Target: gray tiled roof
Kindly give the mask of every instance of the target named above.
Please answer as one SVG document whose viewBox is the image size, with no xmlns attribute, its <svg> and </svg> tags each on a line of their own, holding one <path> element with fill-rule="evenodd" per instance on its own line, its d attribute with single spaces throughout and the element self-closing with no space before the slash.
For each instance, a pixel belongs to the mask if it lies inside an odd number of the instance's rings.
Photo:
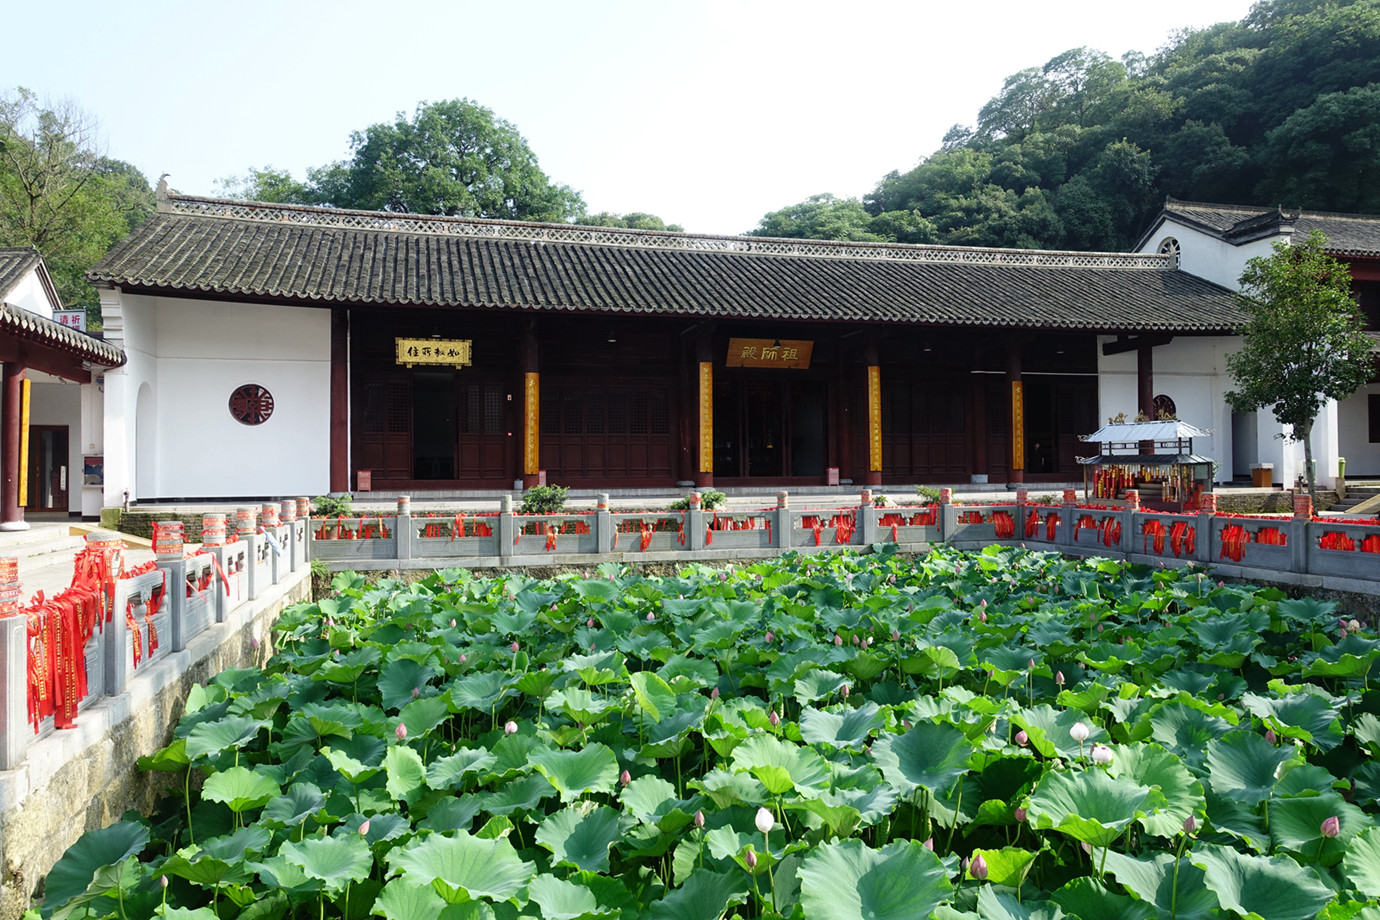
<svg viewBox="0 0 1380 920">
<path fill-rule="evenodd" d="M 175 292 L 293 303 L 413 305 L 555 311 L 1100 330 L 1226 331 L 1242 319 L 1227 290 L 1169 267 L 1168 260 L 1157 256 L 968 249 L 703 236 L 282 206 L 174 196 L 87 274 L 89 280 L 147 292 Z"/>
<path fill-rule="evenodd" d="M 23 248 L 0 248 L 0 302 L 4 301 L 19 282 L 28 272 L 40 263 L 40 256 L 36 249 L 29 247 Z"/>
<path fill-rule="evenodd" d="M 1207 231 L 1227 241 L 1238 244 L 1274 236 L 1306 236 L 1314 229 L 1321 230 L 1327 237 L 1327 251 L 1340 255 L 1380 256 L 1380 215 L 1342 214 L 1314 211 L 1180 201 L 1169 198 L 1160 217 L 1170 217 Z"/>
</svg>

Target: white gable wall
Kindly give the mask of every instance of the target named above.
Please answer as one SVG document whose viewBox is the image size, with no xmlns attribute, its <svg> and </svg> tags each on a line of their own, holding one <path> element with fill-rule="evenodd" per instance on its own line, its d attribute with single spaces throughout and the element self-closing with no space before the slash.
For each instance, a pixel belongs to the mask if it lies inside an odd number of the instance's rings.
<svg viewBox="0 0 1380 920">
<path fill-rule="evenodd" d="M 1257 257 L 1267 257 L 1272 254 L 1272 239 L 1259 240 L 1237 246 L 1196 229 L 1166 219 L 1149 235 L 1139 252 L 1155 253 L 1166 238 L 1172 237 L 1180 243 L 1179 269 L 1232 290 L 1239 290 L 1239 280 L 1248 260 Z"/>
<path fill-rule="evenodd" d="M 329 310 L 121 294 L 119 308 L 124 317 L 124 341 L 129 359 L 127 367 L 107 375 L 107 435 L 118 425 L 125 431 L 119 471 L 107 457 L 106 504 L 119 504 L 127 487 L 133 499 L 281 496 L 325 493 L 329 487 L 330 317 Z M 263 425 L 249 426 L 234 420 L 228 409 L 230 394 L 242 384 L 262 384 L 274 397 L 273 415 Z M 112 406 L 112 377 L 121 376 L 118 410 Z M 111 436 L 107 454 L 118 451 Z M 142 409 L 139 393 L 146 386 Z"/>
<path fill-rule="evenodd" d="M 52 319 L 56 305 L 50 299 L 39 278 L 37 269 L 31 269 L 3 298 L 6 302 L 47 319 Z"/>
</svg>

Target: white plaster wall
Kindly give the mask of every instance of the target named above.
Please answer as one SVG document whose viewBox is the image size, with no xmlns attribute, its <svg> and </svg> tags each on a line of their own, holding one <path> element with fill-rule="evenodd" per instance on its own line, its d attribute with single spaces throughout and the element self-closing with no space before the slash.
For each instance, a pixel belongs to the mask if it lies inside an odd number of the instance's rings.
<svg viewBox="0 0 1380 920">
<path fill-rule="evenodd" d="M 328 310 L 125 295 L 126 308 L 151 317 L 155 334 L 153 390 L 156 401 L 155 468 L 139 498 L 222 497 L 322 494 L 329 488 L 330 314 Z M 273 415 L 263 425 L 245 426 L 229 415 L 228 402 L 232 390 L 245 383 L 261 384 L 274 395 Z"/>
<path fill-rule="evenodd" d="M 1380 442 L 1372 443 L 1370 438 L 1368 404 L 1370 395 L 1380 395 L 1380 382 L 1363 387 L 1352 396 L 1340 403 L 1338 409 L 1339 447 L 1341 456 L 1346 457 L 1348 478 L 1380 478 Z M 1380 431 L 1375 435 L 1380 438 Z"/>
<path fill-rule="evenodd" d="M 1167 395 L 1174 400 L 1179 419 L 1212 432 L 1211 437 L 1194 440 L 1194 453 L 1218 460 L 1217 482 L 1230 482 L 1232 475 L 1232 417 L 1223 394 L 1232 386 L 1225 367 L 1225 356 L 1239 342 L 1234 336 L 1186 337 L 1180 336 L 1163 346 L 1155 347 L 1153 355 L 1154 393 Z M 1129 421 L 1138 414 L 1137 354 L 1133 351 L 1110 356 L 1103 355 L 1099 346 L 1099 423 L 1124 412 Z M 1112 337 L 1100 337 L 1099 344 L 1112 341 Z"/>
<path fill-rule="evenodd" d="M 80 514 L 82 510 L 81 469 L 81 451 L 83 440 L 82 385 L 38 372 L 30 371 L 31 384 L 30 425 L 65 426 L 68 430 L 67 486 L 68 506 L 62 510 Z M 34 495 L 35 483 L 29 483 L 30 497 Z M 36 447 L 32 437 L 30 443 L 31 456 Z"/>
<path fill-rule="evenodd" d="M 3 299 L 7 302 L 48 319 L 52 319 L 55 306 L 49 298 L 40 281 L 36 270 L 30 270 Z"/>
<path fill-rule="evenodd" d="M 148 298 L 128 297 L 117 291 L 103 289 L 100 293 L 106 340 L 124 349 L 127 359 L 126 365 L 105 371 L 103 375 L 104 454 L 105 480 L 102 505 L 106 507 L 120 506 L 127 493 L 132 500 L 140 498 L 136 486 L 135 424 L 137 394 L 144 384 L 156 389 L 157 377 L 155 308 Z"/>
<path fill-rule="evenodd" d="M 1232 290 L 1238 290 L 1240 277 L 1247 261 L 1255 257 L 1268 257 L 1272 252 L 1272 239 L 1259 240 L 1240 245 L 1233 245 L 1195 229 L 1170 221 L 1164 221 L 1138 251 L 1145 253 L 1156 253 L 1164 238 L 1173 237 L 1180 243 L 1179 269 Z"/>
</svg>

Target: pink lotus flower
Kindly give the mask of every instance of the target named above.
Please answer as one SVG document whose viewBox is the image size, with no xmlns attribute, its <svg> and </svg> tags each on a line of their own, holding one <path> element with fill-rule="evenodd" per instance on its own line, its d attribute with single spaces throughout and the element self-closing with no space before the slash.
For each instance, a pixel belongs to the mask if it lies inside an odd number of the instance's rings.
<svg viewBox="0 0 1380 920">
<path fill-rule="evenodd" d="M 407 736 L 407 730 L 405 724 L 400 722 L 395 729 L 395 736 L 399 741 L 403 741 Z"/>
<path fill-rule="evenodd" d="M 1028 733 L 1024 730 L 1019 730 L 1015 736 L 1016 743 L 1020 746 L 1025 746 L 1029 743 Z"/>
<path fill-rule="evenodd" d="M 624 769 L 620 774 L 619 779 L 620 784 L 625 786 L 631 782 L 631 776 L 628 770 Z"/>
<path fill-rule="evenodd" d="M 774 818 L 771 812 L 764 807 L 760 807 L 755 817 L 755 825 L 760 832 L 768 835 L 774 826 Z"/>
<path fill-rule="evenodd" d="M 594 618 L 592 616 L 587 619 L 587 628 L 594 628 L 595 624 Z"/>
<path fill-rule="evenodd" d="M 892 641 L 899 641 L 900 637 L 899 630 L 893 628 L 891 635 Z"/>
<path fill-rule="evenodd" d="M 855 633 L 852 637 L 852 641 L 854 645 L 861 645 L 861 639 L 859 635 Z"/>
<path fill-rule="evenodd" d="M 1197 825 L 1194 817 L 1191 813 L 1185 820 L 1183 824 L 1183 832 L 1187 835 L 1191 835 L 1196 831 Z"/>
<path fill-rule="evenodd" d="M 516 721 L 510 720 L 505 722 L 504 729 L 505 734 L 510 735 L 515 733 L 519 730 Z"/>
<path fill-rule="evenodd" d="M 1101 765 L 1111 764 L 1113 757 L 1111 749 L 1104 745 L 1098 744 L 1093 746 L 1091 753 L 1091 757 L 1094 763 Z"/>
<path fill-rule="evenodd" d="M 757 866 L 758 860 L 756 854 L 752 849 L 748 849 L 744 856 L 744 860 L 749 869 L 753 869 Z"/>
<path fill-rule="evenodd" d="M 987 878 L 988 874 L 988 867 L 985 860 L 981 854 L 975 854 L 971 860 L 968 867 L 969 873 L 974 879 L 983 880 Z"/>
<path fill-rule="evenodd" d="M 419 697 L 419 688 L 413 687 L 411 693 L 412 698 L 415 699 Z"/>
<path fill-rule="evenodd" d="M 850 692 L 850 688 L 848 684 L 844 684 L 841 688 L 841 694 L 844 699 L 848 699 Z"/>
<path fill-rule="evenodd" d="M 720 691 L 717 686 L 711 689 L 710 696 L 711 700 L 715 700 L 719 699 L 720 695 Z"/>
<path fill-rule="evenodd" d="M 649 611 L 645 619 L 649 622 L 655 622 L 656 617 L 654 612 Z"/>
<path fill-rule="evenodd" d="M 834 637 L 833 642 L 835 646 L 842 646 L 843 642 L 842 638 L 837 633 Z"/>
<path fill-rule="evenodd" d="M 1327 818 L 1322 821 L 1320 827 L 1320 832 L 1323 837 L 1330 838 L 1335 838 L 1339 836 L 1341 828 L 1339 816 L 1334 815 Z"/>
<path fill-rule="evenodd" d="M 1024 807 L 1017 807 L 1014 811 L 1014 816 L 1018 823 L 1024 823 L 1026 820 L 1028 812 Z"/>
<path fill-rule="evenodd" d="M 769 630 L 765 635 L 765 641 L 769 644 L 773 642 L 775 637 L 773 632 Z"/>
<path fill-rule="evenodd" d="M 510 646 L 511 652 L 516 653 L 518 652 L 520 647 L 518 641 L 513 641 Z"/>
<path fill-rule="evenodd" d="M 367 836 L 370 828 L 370 820 L 366 819 L 358 828 L 358 833 L 362 836 Z"/>
<path fill-rule="evenodd" d="M 693 826 L 701 830 L 705 825 L 705 818 L 701 809 L 696 811 L 693 821 Z"/>
<path fill-rule="evenodd" d="M 1062 687 L 1066 682 L 1063 672 L 1061 670 L 1056 672 L 1055 677 L 1055 684 Z"/>
<path fill-rule="evenodd" d="M 1265 738 L 1269 744 L 1276 744 L 1278 740 L 1277 735 L 1271 729 L 1267 729 L 1265 733 Z"/>
<path fill-rule="evenodd" d="M 934 848 L 934 841 L 932 836 L 924 840 L 924 847 L 932 852 Z"/>
<path fill-rule="evenodd" d="M 458 659 L 459 663 L 464 663 L 468 660 L 466 654 L 461 653 Z"/>
<path fill-rule="evenodd" d="M 779 716 L 773 708 L 769 713 L 769 723 L 774 728 L 778 727 L 781 721 Z"/>
<path fill-rule="evenodd" d="M 450 626 L 453 628 L 457 626 L 456 621 L 453 617 L 451 621 L 450 622 Z"/>
</svg>

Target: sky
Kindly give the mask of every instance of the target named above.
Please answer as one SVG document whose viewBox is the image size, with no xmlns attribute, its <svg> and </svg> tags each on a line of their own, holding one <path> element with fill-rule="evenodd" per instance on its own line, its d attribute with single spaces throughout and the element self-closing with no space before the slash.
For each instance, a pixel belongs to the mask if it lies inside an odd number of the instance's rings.
<svg viewBox="0 0 1380 920">
<path fill-rule="evenodd" d="M 6 13 L 8 34 L 27 36 L 0 55 L 0 91 L 22 86 L 50 99 L 68 99 L 100 121 L 105 154 L 137 165 L 153 182 L 165 171 L 173 188 L 189 195 L 218 195 L 217 180 L 270 165 L 296 174 L 347 157 L 351 132 L 413 112 L 420 102 L 464 97 L 491 109 L 522 132 L 548 176 L 581 192 L 591 213 L 646 211 L 698 233 L 740 233 L 754 228 L 763 215 L 819 193 L 861 198 L 890 170 L 907 171 L 936 149 L 951 125 L 973 124 L 982 105 L 999 92 L 1006 76 L 1083 45 L 1119 58 L 1128 51 L 1154 52 L 1178 30 L 1243 19 L 1251 0 L 1201 0 L 1183 7 L 1109 0 L 988 0 L 984 3 L 778 0 L 646 0 L 321 2 L 241 0 L 232 3 L 65 1 L 22 4 Z"/>
</svg>

